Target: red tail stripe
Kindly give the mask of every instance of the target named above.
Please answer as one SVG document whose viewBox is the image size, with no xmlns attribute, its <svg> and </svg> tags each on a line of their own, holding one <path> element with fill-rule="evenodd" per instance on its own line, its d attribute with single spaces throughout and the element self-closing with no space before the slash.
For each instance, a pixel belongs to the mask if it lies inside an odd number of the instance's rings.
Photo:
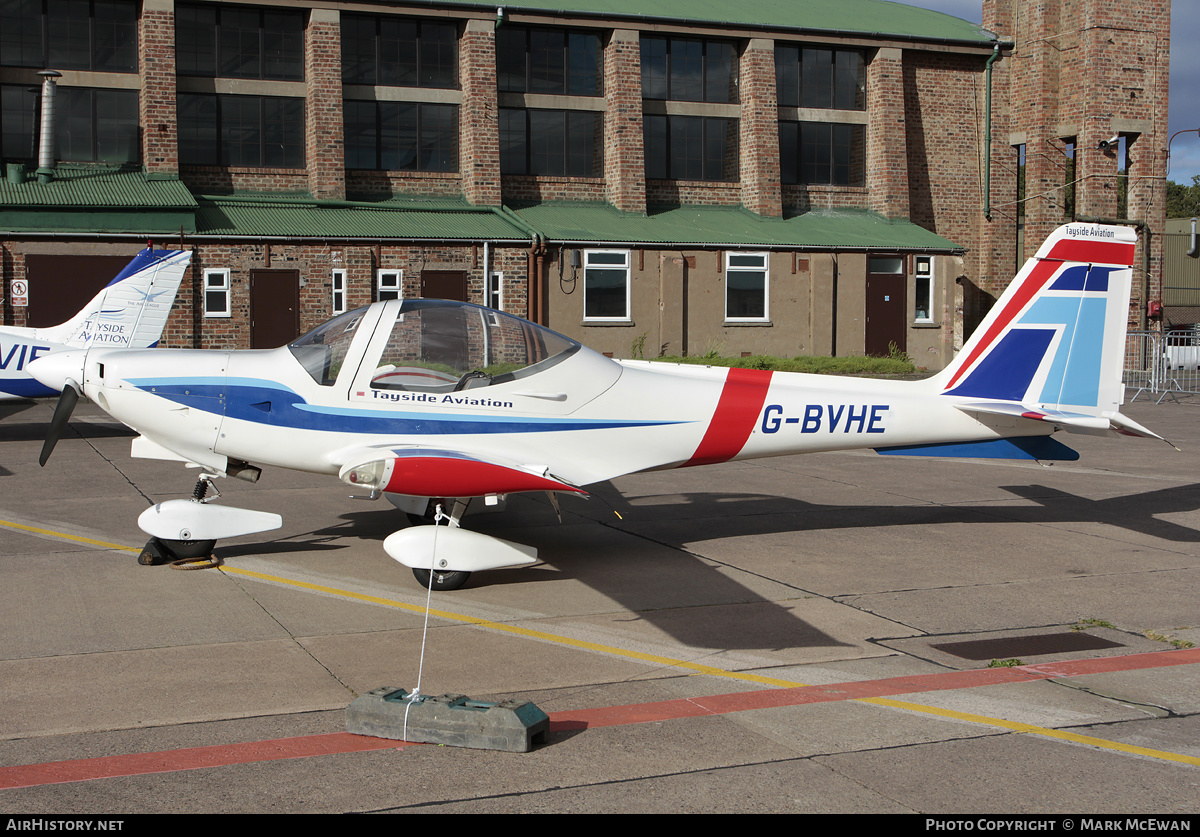
<svg viewBox="0 0 1200 837">
<path fill-rule="evenodd" d="M 1055 273 L 1062 263 L 1058 261 L 1043 259 L 1035 264 L 1030 274 L 988 330 L 981 341 L 976 345 L 958 368 L 945 388 L 951 389 L 984 351 L 992 345 L 995 339 L 1017 316 Z"/>
<path fill-rule="evenodd" d="M 730 368 L 715 411 L 704 436 L 692 457 L 685 465 L 700 465 L 728 461 L 741 451 L 754 428 L 766 399 L 772 375 L 771 371 Z"/>
<path fill-rule="evenodd" d="M 1135 244 L 1122 242 L 1103 242 L 1073 239 L 1059 240 L 1052 248 L 1049 257 L 1055 259 L 1092 264 L 1122 265 L 1127 266 L 1132 265 L 1135 255 Z"/>
</svg>

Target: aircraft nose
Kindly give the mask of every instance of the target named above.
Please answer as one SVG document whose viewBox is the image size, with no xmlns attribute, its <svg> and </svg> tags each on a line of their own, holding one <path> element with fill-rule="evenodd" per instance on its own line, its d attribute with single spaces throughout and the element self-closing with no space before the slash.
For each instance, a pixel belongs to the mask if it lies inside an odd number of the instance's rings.
<svg viewBox="0 0 1200 837">
<path fill-rule="evenodd" d="M 69 380 L 79 385 L 83 382 L 86 350 L 67 350 L 42 356 L 28 365 L 27 370 L 33 378 L 44 385 L 60 392 Z"/>
</svg>

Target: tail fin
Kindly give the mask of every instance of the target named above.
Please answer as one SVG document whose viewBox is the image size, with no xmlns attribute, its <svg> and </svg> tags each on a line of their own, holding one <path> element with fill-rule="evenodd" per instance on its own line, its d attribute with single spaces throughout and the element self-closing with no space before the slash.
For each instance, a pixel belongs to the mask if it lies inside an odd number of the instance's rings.
<svg viewBox="0 0 1200 837">
<path fill-rule="evenodd" d="M 184 274 L 191 258 L 191 251 L 157 250 L 146 249 L 138 253 L 130 263 L 72 319 L 58 326 L 37 330 L 40 338 L 74 348 L 97 346 L 116 348 L 140 348 L 155 345 L 159 341 Z"/>
<path fill-rule="evenodd" d="M 1034 257 L 1029 260 L 949 367 L 935 378 L 941 394 L 1006 402 L 984 411 L 1024 415 L 1031 411 L 1091 417 L 1096 427 L 1109 428 L 1101 416 L 1116 412 L 1123 400 L 1122 371 L 1136 233 L 1127 227 L 1078 223 L 1064 225 L 1051 234 Z"/>
</svg>

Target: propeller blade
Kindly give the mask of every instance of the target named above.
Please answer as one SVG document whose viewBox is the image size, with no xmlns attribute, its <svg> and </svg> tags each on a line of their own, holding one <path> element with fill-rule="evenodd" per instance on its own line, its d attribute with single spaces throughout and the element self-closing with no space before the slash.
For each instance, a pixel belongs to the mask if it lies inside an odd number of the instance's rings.
<svg viewBox="0 0 1200 837">
<path fill-rule="evenodd" d="M 39 459 L 40 466 L 44 467 L 69 421 L 80 395 L 78 386 L 73 380 L 67 379 L 64 384 L 60 397 L 55 408 Z"/>
</svg>

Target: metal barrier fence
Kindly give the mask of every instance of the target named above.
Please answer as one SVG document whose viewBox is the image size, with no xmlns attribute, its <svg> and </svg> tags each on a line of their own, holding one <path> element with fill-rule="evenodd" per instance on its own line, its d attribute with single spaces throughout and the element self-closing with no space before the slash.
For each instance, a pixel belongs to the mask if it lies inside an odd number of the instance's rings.
<svg viewBox="0 0 1200 837">
<path fill-rule="evenodd" d="M 1157 397 L 1157 404 L 1169 396 L 1177 401 L 1179 395 L 1200 395 L 1200 326 L 1171 330 L 1164 333 L 1148 331 L 1131 331 L 1127 334 L 1123 380 L 1128 390 L 1136 390 L 1128 402 L 1134 401 L 1144 393 Z"/>
</svg>

